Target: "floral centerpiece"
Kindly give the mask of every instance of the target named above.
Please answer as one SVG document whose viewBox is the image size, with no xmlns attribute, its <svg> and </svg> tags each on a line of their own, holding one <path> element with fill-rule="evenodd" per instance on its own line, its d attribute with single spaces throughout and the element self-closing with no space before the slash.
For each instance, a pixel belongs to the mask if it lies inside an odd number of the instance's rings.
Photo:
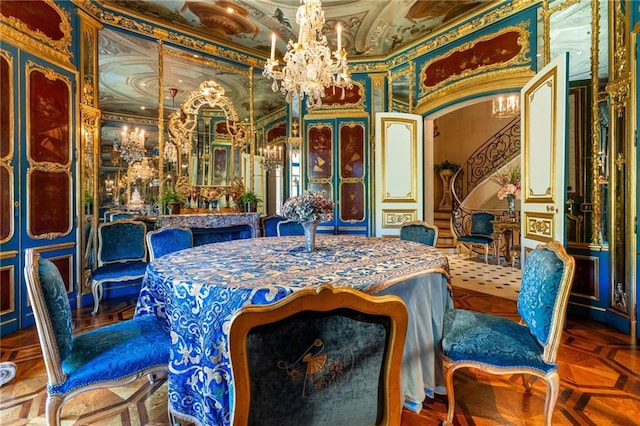
<svg viewBox="0 0 640 426">
<path fill-rule="evenodd" d="M 320 193 L 313 191 L 305 191 L 302 195 L 289 198 L 283 205 L 281 213 L 285 217 L 294 221 L 300 222 L 304 230 L 305 242 L 305 248 L 307 252 L 312 252 L 315 247 L 315 238 L 317 227 L 320 222 L 332 220 L 334 205 L 333 201 L 326 198 Z"/>
<path fill-rule="evenodd" d="M 332 220 L 333 217 L 334 203 L 319 193 L 314 191 L 305 191 L 302 195 L 290 198 L 286 200 L 282 207 L 282 215 L 288 219 L 300 222 L 320 222 Z"/>
<path fill-rule="evenodd" d="M 492 181 L 498 184 L 500 188 L 497 193 L 497 197 L 501 200 L 507 198 L 510 216 L 515 214 L 515 200 L 521 198 L 521 174 L 519 166 L 515 166 L 503 171 L 498 172 L 491 177 Z"/>
</svg>

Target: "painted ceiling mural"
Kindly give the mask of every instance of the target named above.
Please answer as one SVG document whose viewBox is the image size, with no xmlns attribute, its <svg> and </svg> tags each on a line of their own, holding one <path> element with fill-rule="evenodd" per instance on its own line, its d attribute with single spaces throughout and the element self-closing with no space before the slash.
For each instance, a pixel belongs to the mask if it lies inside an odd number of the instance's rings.
<svg viewBox="0 0 640 426">
<path fill-rule="evenodd" d="M 276 33 L 278 40 L 277 49 L 279 58 L 283 57 L 288 39 L 298 40 L 298 27 L 295 16 L 300 0 L 279 0 L 239 1 L 216 0 L 198 1 L 167 0 L 153 1 L 125 0 L 104 0 L 99 2 L 115 12 L 121 11 L 146 20 L 213 41 L 217 41 L 267 57 L 270 50 L 270 35 Z M 491 2 L 487 0 L 324 0 L 322 4 L 325 15 L 325 32 L 330 46 L 336 46 L 334 27 L 339 21 L 343 26 L 343 43 L 350 59 L 359 58 L 365 59 L 387 55 L 426 35 L 447 23 Z M 158 105 L 158 74 L 157 47 L 155 43 L 105 28 L 100 31 L 99 43 L 100 47 L 100 108 L 110 112 L 157 117 Z M 249 118 L 248 78 L 228 71 L 216 69 L 206 64 L 197 65 L 184 61 L 167 59 L 164 66 L 165 110 L 168 114 L 205 79 L 215 79 L 227 92 L 227 96 L 237 101 L 236 106 L 241 117 Z M 285 106 L 284 96 L 274 96 L 270 82 L 257 70 L 254 79 L 254 117 L 258 119 Z M 178 90 L 175 96 L 168 95 L 171 88 Z"/>
<path fill-rule="evenodd" d="M 281 58 L 285 50 L 287 41 L 297 39 L 298 27 L 296 20 L 296 11 L 300 4 L 300 0 L 218 0 L 196 1 L 166 0 L 156 1 L 104 0 L 105 5 L 123 9 L 142 16 L 153 17 L 168 26 L 193 32 L 203 37 L 224 40 L 246 48 L 269 54 L 271 32 L 278 36 L 278 49 Z M 334 28 L 338 22 L 343 26 L 343 45 L 350 57 L 386 55 L 429 34 L 443 25 L 493 1 L 483 0 L 323 0 L 322 4 L 325 15 L 325 31 L 330 45 L 335 46 L 336 42 Z"/>
</svg>

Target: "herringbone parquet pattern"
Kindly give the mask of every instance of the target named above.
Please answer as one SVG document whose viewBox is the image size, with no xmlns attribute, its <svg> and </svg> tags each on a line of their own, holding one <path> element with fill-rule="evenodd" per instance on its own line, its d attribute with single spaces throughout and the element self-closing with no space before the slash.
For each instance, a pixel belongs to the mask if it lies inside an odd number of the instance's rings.
<svg viewBox="0 0 640 426">
<path fill-rule="evenodd" d="M 629 337 L 598 323 L 574 319 L 568 319 L 558 357 L 561 379 L 561 391 L 554 415 L 554 425 L 636 425 L 640 418 L 640 351 L 629 343 Z M 535 383 L 531 394 L 525 393 L 519 376 L 490 376 L 483 373 L 462 371 L 455 375 L 457 404 L 455 422 L 459 425 L 541 425 L 544 400 L 544 389 L 541 381 Z M 128 386 L 86 393 L 75 398 L 62 409 L 63 425 L 169 425 L 166 411 L 166 386 L 163 379 L 151 384 L 144 378 Z M 29 328 L 1 340 L 0 361 L 14 361 L 18 367 L 16 378 L 0 389 L 0 424 L 9 426 L 45 424 L 45 399 L 46 376 L 35 329 Z M 455 306 L 516 318 L 515 301 L 456 287 L 455 292 Z M 75 312 L 75 329 L 79 331 L 131 317 L 135 300 L 107 303 L 96 318 L 90 317 L 89 308 Z M 434 399 L 427 399 L 420 414 L 404 410 L 402 426 L 438 425 L 446 414 L 446 398 L 438 396 Z"/>
</svg>

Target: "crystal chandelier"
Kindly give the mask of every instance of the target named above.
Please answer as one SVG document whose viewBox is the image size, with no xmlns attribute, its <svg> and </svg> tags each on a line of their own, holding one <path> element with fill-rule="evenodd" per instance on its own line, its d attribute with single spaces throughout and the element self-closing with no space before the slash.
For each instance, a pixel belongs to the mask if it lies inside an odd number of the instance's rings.
<svg viewBox="0 0 640 426">
<path fill-rule="evenodd" d="M 149 181 L 158 176 L 158 171 L 156 167 L 152 158 L 148 157 L 144 157 L 139 161 L 135 162 L 130 165 L 127 174 L 130 182 L 134 182 L 139 179 L 143 181 Z"/>
<path fill-rule="evenodd" d="M 492 100 L 492 118 L 510 118 L 520 114 L 520 107 L 519 96 L 515 95 L 510 95 L 506 97 L 500 96 Z"/>
<path fill-rule="evenodd" d="M 120 157 L 130 165 L 140 160 L 144 157 L 146 152 L 144 144 L 145 142 L 145 131 L 138 128 L 129 129 L 128 126 L 124 126 L 121 135 L 121 143 L 117 138 L 114 140 L 113 149 L 120 153 Z"/>
<path fill-rule="evenodd" d="M 352 84 L 347 65 L 346 52 L 342 47 L 341 36 L 341 25 L 337 25 L 337 50 L 332 53 L 327 45 L 327 37 L 321 33 L 325 22 L 320 0 L 301 0 L 302 5 L 297 9 L 296 20 L 300 28 L 298 42 L 288 41 L 287 52 L 284 56 L 285 66 L 280 70 L 279 63 L 275 58 L 275 46 L 276 36 L 272 33 L 271 55 L 264 68 L 263 76 L 274 80 L 272 86 L 274 92 L 279 89 L 285 96 L 288 103 L 293 97 L 306 96 L 307 107 L 321 105 L 326 87 L 332 86 L 342 88 L 344 97 L 346 88 L 351 88 Z"/>
<path fill-rule="evenodd" d="M 282 146 L 278 147 L 266 145 L 264 148 L 260 148 L 260 154 L 264 159 L 264 167 L 267 172 L 270 172 L 274 170 L 279 167 L 282 167 L 283 162 L 282 153 Z"/>
<path fill-rule="evenodd" d="M 178 150 L 176 146 L 173 142 L 169 141 L 165 144 L 164 149 L 164 157 L 168 162 L 172 164 L 176 164 L 178 159 Z"/>
</svg>

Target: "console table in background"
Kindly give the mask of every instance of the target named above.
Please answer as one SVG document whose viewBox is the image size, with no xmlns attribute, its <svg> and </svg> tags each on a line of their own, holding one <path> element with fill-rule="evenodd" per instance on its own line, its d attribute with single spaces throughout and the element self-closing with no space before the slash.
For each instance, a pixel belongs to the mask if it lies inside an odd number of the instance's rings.
<svg viewBox="0 0 640 426">
<path fill-rule="evenodd" d="M 521 225 L 519 221 L 512 221 L 496 220 L 492 222 L 494 229 L 494 233 L 498 235 L 495 247 L 495 256 L 498 260 L 498 265 L 500 262 L 500 245 L 501 239 L 504 235 L 505 243 L 505 248 L 504 255 L 506 263 L 511 263 L 513 254 L 512 251 L 518 245 L 513 242 L 514 231 L 519 233 Z"/>
<path fill-rule="evenodd" d="M 161 215 L 157 216 L 157 226 L 161 228 L 168 227 L 177 227 L 203 229 L 206 228 L 223 228 L 241 225 L 249 225 L 252 230 L 252 238 L 260 236 L 260 213 L 254 212 L 248 213 L 197 213 L 191 214 Z"/>
</svg>

